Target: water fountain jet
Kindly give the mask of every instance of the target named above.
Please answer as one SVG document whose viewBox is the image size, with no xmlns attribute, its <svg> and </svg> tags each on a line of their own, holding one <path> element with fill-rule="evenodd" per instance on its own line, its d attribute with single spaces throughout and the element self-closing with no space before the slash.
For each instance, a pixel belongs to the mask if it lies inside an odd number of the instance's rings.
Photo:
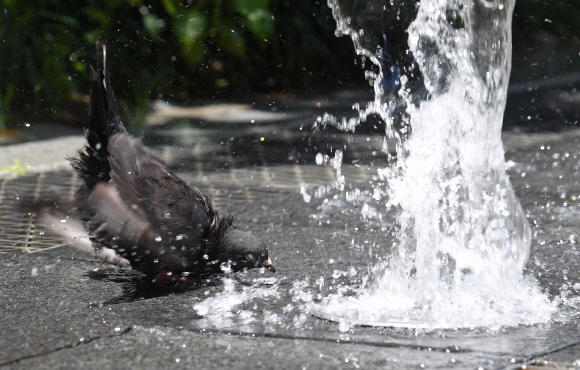
<svg viewBox="0 0 580 370">
<path fill-rule="evenodd" d="M 511 22 L 514 0 L 421 0 L 417 7 L 415 1 L 382 1 L 350 2 L 343 0 L 330 0 L 329 4 L 337 22 L 337 34 L 350 34 L 358 54 L 372 62 L 379 72 L 368 72 L 367 77 L 375 89 L 375 99 L 347 125 L 336 125 L 352 131 L 372 113 L 386 121 L 386 136 L 397 138 L 397 161 L 377 172 L 386 185 L 375 189 L 376 199 L 397 212 L 396 241 L 389 258 L 373 266 L 357 297 L 329 296 L 324 303 L 313 308 L 316 316 L 341 322 L 343 328 L 353 324 L 429 328 L 449 328 L 482 326 L 495 328 L 505 325 L 530 324 L 547 321 L 554 308 L 534 283 L 524 276 L 522 270 L 529 257 L 531 234 L 529 225 L 507 175 L 501 138 L 501 129 L 511 63 Z M 400 28 L 383 22 L 396 19 L 404 25 L 408 36 L 402 42 Z M 337 119 L 325 115 L 324 123 L 336 124 Z M 391 56 L 387 45 L 404 54 Z"/>
</svg>

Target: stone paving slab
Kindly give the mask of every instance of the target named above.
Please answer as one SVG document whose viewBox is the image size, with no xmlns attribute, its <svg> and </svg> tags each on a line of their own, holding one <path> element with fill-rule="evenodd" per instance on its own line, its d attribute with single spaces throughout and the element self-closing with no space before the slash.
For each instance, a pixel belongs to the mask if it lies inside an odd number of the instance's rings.
<svg viewBox="0 0 580 370">
<path fill-rule="evenodd" d="M 141 299 L 117 299 L 127 295 L 126 287 L 131 274 L 127 269 L 115 268 L 77 252 L 62 248 L 48 253 L 0 255 L 0 265 L 4 274 L 0 284 L 0 312 L 4 313 L 0 326 L 0 367 L 5 368 L 142 368 L 184 368 L 194 365 L 199 368 L 286 368 L 290 369 L 311 368 L 422 368 L 477 368 L 494 369 L 511 367 L 513 362 L 522 363 L 537 358 L 563 362 L 580 355 L 579 346 L 570 346 L 575 339 L 578 344 L 577 326 L 552 325 L 548 328 L 537 327 L 506 329 L 498 333 L 470 331 L 449 331 L 423 334 L 410 331 L 356 328 L 347 333 L 339 333 L 336 323 L 320 322 L 316 330 L 300 331 L 274 330 L 269 332 L 243 327 L 237 329 L 225 325 L 222 329 L 199 323 L 203 321 L 193 308 L 194 303 L 207 295 L 218 295 L 223 288 L 218 285 L 213 290 L 203 289 L 177 294 L 152 294 Z M 114 278 L 101 279 L 103 270 L 108 271 Z"/>
<path fill-rule="evenodd" d="M 10 166 L 14 165 L 16 159 L 23 165 L 27 165 L 27 171 L 34 172 L 46 171 L 58 168 L 62 168 L 71 165 L 66 159 L 67 156 L 74 156 L 77 150 L 81 148 L 85 142 L 84 136 L 80 135 L 67 136 L 40 141 L 29 142 L 0 147 L 0 167 Z"/>
<path fill-rule="evenodd" d="M 492 333 L 485 330 L 466 330 L 420 333 L 407 330 L 353 328 L 347 333 L 340 332 L 337 324 L 307 317 L 303 325 L 309 329 L 270 328 L 266 325 L 240 326 L 236 321 L 213 324 L 193 310 L 193 306 L 208 297 L 219 296 L 225 288 L 219 284 L 180 294 L 160 294 L 153 292 L 135 291 L 134 276 L 129 270 L 116 268 L 69 248 L 31 254 L 0 254 L 0 266 L 3 272 L 0 285 L 0 368 L 28 369 L 33 368 L 226 368 L 378 368 L 458 368 L 515 369 L 536 360 L 568 364 L 569 369 L 580 356 L 580 329 L 577 321 L 557 322 L 529 327 L 506 328 Z M 313 228 L 313 221 L 304 218 L 302 196 L 294 191 L 271 198 L 252 199 L 237 219 L 240 224 L 252 227 L 255 234 L 270 246 L 279 272 L 277 278 L 285 295 L 293 282 L 301 280 L 312 269 L 324 276 L 331 276 L 333 269 L 347 269 L 358 258 L 334 218 L 323 219 L 330 224 Z M 337 261 L 335 265 L 326 266 L 328 249 L 310 249 L 313 244 L 312 235 L 334 246 L 349 262 Z M 543 261 L 566 258 L 564 250 L 533 250 L 533 255 Z M 40 143 L 59 150 L 76 150 L 80 144 L 58 140 Z M 277 299 L 265 299 L 258 311 L 268 310 L 282 315 L 283 308 Z M 45 154 L 33 142 L 18 152 L 40 158 Z M 554 276 L 543 280 L 543 285 L 561 286 L 563 277 L 555 270 Z M 236 277 L 240 285 L 250 285 L 257 273 L 250 272 L 248 277 Z M 219 211 L 228 213 L 241 205 L 224 203 Z M 578 276 L 580 266 L 567 266 L 569 276 Z M 536 145 L 547 138 L 536 137 L 522 146 Z M 305 268 L 299 271 L 292 269 L 296 260 L 303 261 Z M 13 148 L 0 148 L 10 158 Z M 49 166 L 54 160 L 52 154 L 45 157 Z M 299 249 L 300 257 L 291 257 Z"/>
<path fill-rule="evenodd" d="M 255 325 L 240 325 L 239 321 L 211 322 L 197 314 L 192 306 L 208 297 L 219 297 L 225 289 L 219 284 L 179 294 L 161 294 L 133 290 L 133 275 L 129 269 L 116 268 L 70 248 L 65 247 L 31 254 L 0 254 L 0 266 L 4 273 L 0 283 L 0 310 L 3 314 L 0 329 L 0 362 L 8 368 L 34 368 L 75 367 L 80 358 L 104 358 L 94 364 L 88 360 L 87 367 L 110 367 L 105 358 L 118 358 L 119 367 L 158 367 L 157 359 L 178 368 L 185 363 L 174 363 L 166 351 L 172 348 L 171 339 L 157 347 L 164 332 L 170 339 L 180 335 L 185 344 L 204 341 L 214 349 L 216 337 L 243 343 L 234 346 L 231 362 L 250 351 L 241 346 L 253 337 L 257 347 L 270 346 L 285 349 L 275 356 L 285 365 L 264 368 L 302 368 L 301 359 L 313 364 L 310 368 L 346 368 L 346 364 L 332 360 L 340 357 L 344 348 L 352 348 L 350 353 L 369 368 L 419 368 L 422 363 L 428 368 L 498 368 L 515 369 L 513 363 L 524 363 L 537 358 L 565 362 L 567 357 L 557 355 L 569 347 L 573 358 L 580 331 L 576 322 L 554 323 L 529 327 L 507 328 L 491 333 L 486 330 L 465 330 L 422 333 L 406 330 L 362 328 L 353 328 L 347 333 L 341 333 L 336 323 L 327 322 L 308 316 L 303 324 L 305 330 L 271 327 L 258 321 Z M 237 221 L 269 245 L 277 268 L 280 294 L 287 294 L 292 284 L 315 272 L 322 276 L 331 276 L 333 269 L 342 270 L 365 263 L 358 252 L 350 247 L 350 238 L 342 238 L 337 232 L 337 220 L 331 218 L 321 227 L 312 227 L 313 220 L 305 219 L 300 209 L 303 205 L 300 195 L 290 193 L 265 198 L 245 205 L 243 213 L 239 203 L 228 204 L 220 210 L 226 213 L 237 210 Z M 267 310 L 283 315 L 284 306 L 291 298 L 283 297 L 263 299 L 255 313 Z M 130 338 L 125 350 L 146 354 L 133 363 L 115 343 L 125 344 L 117 337 Z M 329 246 L 341 251 L 340 260 L 331 265 L 327 265 Z M 246 277 L 236 276 L 239 285 L 252 286 L 252 278 L 261 276 L 253 270 Z M 216 353 L 215 368 L 221 368 L 225 361 L 221 350 L 211 349 Z M 313 248 L 312 235 L 328 244 L 325 248 Z M 535 252 L 542 259 L 559 258 L 560 249 L 545 255 Z M 191 358 L 208 356 L 206 351 L 190 353 Z M 303 347 L 316 349 L 319 353 L 312 353 L 305 357 Z M 103 347 L 102 354 L 93 353 L 100 342 Z M 189 351 L 175 353 L 176 358 L 185 357 Z M 228 366 L 244 368 L 247 364 L 232 364 Z M 146 333 L 134 338 L 139 328 Z M 155 336 L 145 332 L 155 328 Z M 298 260 L 304 268 L 295 268 Z M 157 343 L 153 347 L 145 343 Z"/>
<path fill-rule="evenodd" d="M 559 351 L 542 356 L 540 356 L 535 360 L 540 361 L 546 361 L 550 363 L 564 363 L 573 364 L 578 367 L 580 367 L 580 344 L 574 344 Z"/>
<path fill-rule="evenodd" d="M 182 368 L 215 369 L 297 369 L 378 368 L 387 369 L 422 368 L 426 364 L 438 364 L 427 368 L 447 369 L 452 368 L 461 368 L 474 363 L 489 364 L 495 361 L 507 361 L 491 356 L 471 355 L 458 356 L 454 354 L 407 348 L 378 348 L 373 346 L 347 343 L 329 346 L 326 342 L 280 338 L 272 338 L 226 335 L 219 333 L 211 333 L 203 334 L 163 327 L 147 327 L 137 326 L 123 335 L 97 339 L 83 345 L 56 350 L 45 355 L 27 358 L 11 364 L 6 367 L 16 369 L 68 369 L 72 368 L 95 369 L 109 368 L 114 369 L 139 368 L 139 369 Z"/>
<path fill-rule="evenodd" d="M 191 308 L 187 293 L 170 295 L 107 306 L 98 305 L 102 301 L 121 293 L 119 286 L 110 282 L 86 277 L 87 273 L 104 265 L 96 260 L 65 259 L 36 255 L 0 255 L 0 262 L 6 278 L 2 280 L 0 290 L 3 318 L 0 330 L 0 367 L 9 369 L 122 368 L 182 368 L 189 367 L 214 369 L 225 368 L 257 369 L 344 368 L 420 368 L 422 364 L 429 364 L 429 368 L 460 368 L 469 364 L 480 364 L 484 366 L 510 362 L 509 357 L 471 351 L 459 352 L 432 349 L 386 342 L 382 344 L 352 343 L 344 340 L 319 337 L 306 338 L 245 333 L 195 330 L 184 328 L 180 325 L 200 318 Z M 34 268 L 38 269 L 35 276 L 31 276 Z"/>
</svg>

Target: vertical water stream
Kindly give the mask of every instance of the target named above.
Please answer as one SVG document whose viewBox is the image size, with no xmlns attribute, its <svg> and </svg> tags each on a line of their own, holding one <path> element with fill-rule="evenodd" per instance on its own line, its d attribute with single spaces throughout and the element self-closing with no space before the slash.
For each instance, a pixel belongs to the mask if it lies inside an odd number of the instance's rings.
<svg viewBox="0 0 580 370">
<path fill-rule="evenodd" d="M 397 160 L 377 170 L 385 185 L 374 190 L 375 197 L 397 212 L 396 240 L 388 259 L 374 266 L 357 298 L 333 296 L 312 311 L 317 315 L 346 323 L 419 327 L 501 326 L 546 321 L 554 309 L 535 284 L 523 276 L 522 270 L 529 256 L 531 237 L 530 228 L 507 175 L 501 138 L 501 130 L 511 64 L 511 22 L 514 0 L 428 0 L 414 1 L 392 0 L 379 1 L 329 0 L 337 24 L 337 34 L 351 35 L 357 53 L 374 64 L 374 71 L 367 71 L 367 77 L 374 87 L 375 99 L 359 110 L 359 117 L 341 127 L 353 131 L 371 114 L 379 115 L 387 125 L 385 136 L 397 138 Z M 336 124 L 336 119 L 325 114 L 324 123 Z"/>
</svg>

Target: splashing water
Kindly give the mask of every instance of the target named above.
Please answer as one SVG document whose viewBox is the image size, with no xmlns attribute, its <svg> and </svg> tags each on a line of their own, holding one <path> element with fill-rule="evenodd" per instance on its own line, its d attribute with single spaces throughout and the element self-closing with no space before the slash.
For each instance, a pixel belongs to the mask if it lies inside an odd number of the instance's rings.
<svg viewBox="0 0 580 370">
<path fill-rule="evenodd" d="M 529 256 L 531 237 L 529 225 L 505 171 L 506 167 L 501 139 L 501 129 L 511 62 L 511 19 L 514 0 L 422 0 L 417 8 L 414 1 L 371 1 L 349 3 L 345 0 L 331 0 L 329 4 L 337 22 L 337 34 L 350 34 L 358 54 L 370 60 L 379 72 L 367 71 L 367 77 L 375 89 L 375 100 L 359 111 L 359 118 L 339 122 L 328 114 L 319 120 L 318 124 L 332 124 L 344 130 L 352 131 L 371 114 L 379 115 L 387 125 L 386 135 L 397 139 L 397 162 L 379 171 L 379 175 L 386 185 L 375 190 L 376 198 L 398 212 L 396 238 L 389 260 L 373 266 L 357 298 L 333 296 L 313 309 L 314 315 L 339 321 L 342 328 L 357 324 L 435 328 L 484 326 L 495 328 L 505 325 L 529 324 L 548 321 L 554 307 L 532 282 L 523 276 L 522 270 Z M 408 37 L 403 38 L 400 23 L 406 27 Z M 408 42 L 405 47 L 396 44 L 401 38 Z M 391 57 L 388 50 L 404 53 Z M 395 20 L 398 26 L 384 24 Z"/>
<path fill-rule="evenodd" d="M 196 323 L 201 327 L 215 327 L 219 328 L 230 327 L 236 327 L 239 329 L 249 325 L 256 321 L 256 315 L 254 310 L 242 308 L 243 304 L 248 303 L 258 298 L 279 298 L 278 290 L 274 278 L 260 278 L 253 281 L 254 284 L 250 287 L 242 287 L 241 291 L 237 291 L 235 281 L 228 277 L 222 277 L 223 291 L 207 298 L 195 304 L 193 307 L 197 314 L 204 317 Z"/>
</svg>

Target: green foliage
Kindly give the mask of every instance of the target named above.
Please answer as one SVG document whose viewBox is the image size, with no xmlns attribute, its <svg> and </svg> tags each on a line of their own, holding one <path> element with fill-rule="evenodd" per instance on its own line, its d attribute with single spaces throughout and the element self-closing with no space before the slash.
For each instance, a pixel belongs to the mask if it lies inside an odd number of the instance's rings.
<svg viewBox="0 0 580 370">
<path fill-rule="evenodd" d="M 14 177 L 18 176 L 23 175 L 25 174 L 28 168 L 28 164 L 27 163 L 21 164 L 19 160 L 16 157 L 14 160 L 14 165 L 0 167 L 0 174 L 4 176 L 9 175 Z"/>
<path fill-rule="evenodd" d="M 0 129 L 2 130 L 6 129 L 6 120 L 8 111 L 15 92 L 15 87 L 13 83 L 9 83 L 3 90 L 0 84 Z"/>
<path fill-rule="evenodd" d="M 342 71 L 346 65 L 354 69 L 354 53 L 349 39 L 334 37 L 335 25 L 326 3 L 308 0 L 287 1 L 265 0 L 96 0 L 89 2 L 66 0 L 40 0 L 36 1 L 0 0 L 0 43 L 0 125 L 9 107 L 20 113 L 45 118 L 70 108 L 72 100 L 84 100 L 89 91 L 84 64 L 94 61 L 94 42 L 101 35 L 107 42 L 108 59 L 117 96 L 135 123 L 141 122 L 148 100 L 159 98 L 176 102 L 191 102 L 216 96 L 223 98 L 246 98 L 251 93 L 282 90 L 306 92 L 315 87 L 321 90 L 345 81 L 335 82 L 330 71 Z"/>
<path fill-rule="evenodd" d="M 256 38 L 265 40 L 273 34 L 274 30 L 272 15 L 268 10 L 269 4 L 269 0 L 233 0 L 234 7 L 240 11 L 245 17 L 249 28 Z"/>
<path fill-rule="evenodd" d="M 108 59 L 117 96 L 132 122 L 141 123 L 149 100 L 162 99 L 178 103 L 194 103 L 201 99 L 214 98 L 243 100 L 256 93 L 286 92 L 306 94 L 366 83 L 360 69 L 354 62 L 355 56 L 352 43 L 348 37 L 335 38 L 335 24 L 325 0 L 94 0 L 87 2 L 68 0 L 0 0 L 0 128 L 13 113 L 26 114 L 43 119 L 70 109 L 73 101 L 85 100 L 89 90 L 84 63 L 94 61 L 94 44 L 98 35 L 107 41 Z M 516 2 L 514 25 L 514 45 L 525 49 L 533 46 L 539 31 L 569 40 L 578 37 L 574 26 L 580 22 L 580 0 L 547 3 L 538 0 Z M 84 107 L 78 120 L 85 120 Z"/>
<path fill-rule="evenodd" d="M 195 9 L 189 9 L 180 14 L 180 17 L 174 19 L 174 28 L 181 43 L 181 49 L 188 62 L 192 66 L 198 66 L 205 58 L 203 39 L 208 22 L 208 17 L 203 13 Z"/>
</svg>

